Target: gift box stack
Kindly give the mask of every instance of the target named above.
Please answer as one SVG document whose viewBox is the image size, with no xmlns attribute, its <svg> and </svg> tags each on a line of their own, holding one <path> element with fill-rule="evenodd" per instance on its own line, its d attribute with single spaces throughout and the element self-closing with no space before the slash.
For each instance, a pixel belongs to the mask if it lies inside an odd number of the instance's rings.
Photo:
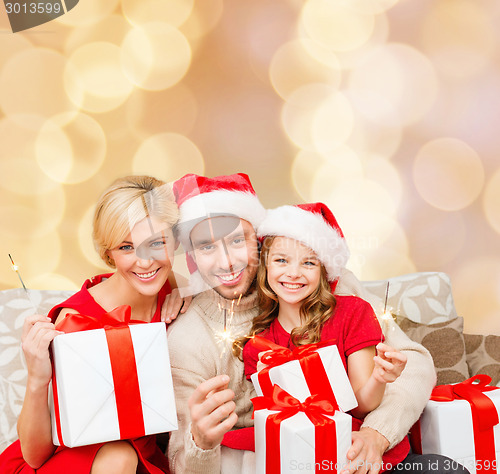
<svg viewBox="0 0 500 474">
<path fill-rule="evenodd" d="M 500 473 L 500 426 L 499 422 L 500 402 L 500 390 L 496 387 L 492 387 L 487 384 L 492 381 L 488 375 L 478 375 L 458 384 L 437 386 L 432 393 L 431 397 L 420 419 L 412 429 L 411 436 L 413 451 L 420 453 L 432 453 L 444 455 L 461 464 L 467 468 L 471 474 L 494 473 Z"/>
<path fill-rule="evenodd" d="M 259 397 L 253 399 L 254 411 L 256 462 L 256 472 L 270 474 L 330 472 L 340 472 L 347 463 L 346 454 L 351 444 L 352 418 L 345 413 L 357 406 L 357 402 L 336 346 L 329 342 L 306 345 L 291 351 L 257 336 L 249 342 L 264 350 L 272 349 L 261 360 L 269 366 L 251 377 Z"/>
<path fill-rule="evenodd" d="M 51 412 L 54 445 L 73 447 L 122 439 L 129 439 L 177 429 L 177 420 L 167 344 L 165 323 L 140 324 L 130 320 L 130 306 L 122 306 L 98 319 L 82 315 L 68 315 L 57 328 L 66 333 L 56 336 L 52 343 L 53 365 Z"/>
</svg>

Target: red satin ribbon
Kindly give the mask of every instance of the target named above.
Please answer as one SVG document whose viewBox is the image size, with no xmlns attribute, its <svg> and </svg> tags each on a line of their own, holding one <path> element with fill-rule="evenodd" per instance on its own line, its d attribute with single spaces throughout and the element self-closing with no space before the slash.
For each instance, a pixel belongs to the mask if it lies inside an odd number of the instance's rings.
<svg viewBox="0 0 500 474">
<path fill-rule="evenodd" d="M 272 397 L 258 397 L 251 399 L 254 406 L 254 411 L 265 409 L 274 410 L 280 412 L 268 416 L 266 420 L 266 474 L 277 474 L 281 473 L 280 448 L 280 423 L 301 411 L 306 414 L 315 427 L 315 464 L 322 467 L 326 463 L 333 466 L 337 463 L 337 446 L 335 421 L 324 415 L 333 415 L 338 408 L 337 404 L 316 394 L 309 397 L 302 403 L 282 389 L 278 385 L 273 385 Z"/>
<path fill-rule="evenodd" d="M 493 427 L 499 423 L 499 419 L 498 412 L 492 400 L 483 393 L 489 391 L 498 389 L 487 385 L 491 382 L 491 377 L 483 374 L 480 374 L 461 383 L 453 385 L 444 385 L 435 387 L 430 398 L 436 401 L 450 401 L 458 399 L 463 399 L 469 402 L 471 408 L 473 427 L 476 464 L 476 473 L 489 472 L 497 471 L 492 467 L 496 465 L 496 458 Z M 479 383 L 472 382 L 479 380 Z"/>
<path fill-rule="evenodd" d="M 114 386 L 120 435 L 120 439 L 127 439 L 144 436 L 145 430 L 135 356 L 129 325 L 147 323 L 143 320 L 131 320 L 131 308 L 127 305 L 122 305 L 98 318 L 79 314 L 68 314 L 55 328 L 66 333 L 98 329 L 105 329 L 105 333 L 109 352 Z M 60 421 L 55 371 L 53 367 L 53 380 L 54 402 L 57 435 L 61 444 L 64 447 Z"/>
<path fill-rule="evenodd" d="M 310 392 L 313 394 L 319 394 L 322 398 L 337 401 L 334 394 L 320 356 L 316 351 L 320 348 L 335 344 L 334 339 L 297 347 L 292 351 L 289 349 L 274 343 L 260 336 L 254 336 L 248 343 L 261 351 L 270 351 L 262 356 L 261 361 L 268 366 L 258 373 L 258 378 L 261 389 L 264 396 L 272 396 L 273 388 L 269 373 L 272 368 L 292 360 L 299 360 L 300 365 Z"/>
<path fill-rule="evenodd" d="M 487 386 L 491 381 L 491 377 L 483 374 L 480 374 L 457 384 L 436 386 L 433 390 L 430 399 L 436 401 L 443 402 L 447 402 L 455 400 L 465 400 L 470 403 L 471 408 L 475 451 L 476 465 L 476 473 L 491 472 L 496 472 L 496 461 L 493 427 L 500 422 L 498 412 L 493 402 L 482 392 L 486 392 L 498 389 L 498 387 Z M 420 426 L 414 426 L 416 432 L 414 438 L 417 438 L 420 433 Z M 413 439 L 418 450 L 421 439 Z M 472 383 L 478 381 L 480 383 Z"/>
</svg>

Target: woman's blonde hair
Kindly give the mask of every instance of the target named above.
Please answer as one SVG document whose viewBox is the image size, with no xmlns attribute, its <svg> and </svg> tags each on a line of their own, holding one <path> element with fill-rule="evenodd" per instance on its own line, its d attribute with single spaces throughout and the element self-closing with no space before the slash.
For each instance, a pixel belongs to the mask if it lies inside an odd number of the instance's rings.
<svg viewBox="0 0 500 474">
<path fill-rule="evenodd" d="M 107 251 L 116 247 L 123 241 L 137 223 L 146 217 L 154 217 L 172 227 L 177 223 L 179 216 L 179 211 L 169 184 L 149 176 L 129 176 L 115 180 L 111 185 L 100 197 L 96 206 L 93 222 L 93 239 L 96 250 L 105 263 L 111 267 L 115 267 L 114 261 L 108 256 Z"/>
<path fill-rule="evenodd" d="M 321 331 L 325 323 L 332 315 L 336 302 L 328 281 L 325 267 L 321 263 L 321 274 L 318 286 L 302 303 L 300 311 L 302 326 L 293 329 L 291 333 L 292 343 L 296 346 L 318 342 L 321 338 Z M 261 250 L 257 279 L 258 302 L 260 313 L 254 318 L 249 334 L 234 341 L 232 350 L 235 356 L 241 358 L 241 352 L 244 345 L 254 336 L 269 328 L 273 320 L 278 316 L 279 308 L 278 297 L 268 283 L 267 267 L 269 251 L 276 236 L 269 236 L 264 239 Z"/>
</svg>

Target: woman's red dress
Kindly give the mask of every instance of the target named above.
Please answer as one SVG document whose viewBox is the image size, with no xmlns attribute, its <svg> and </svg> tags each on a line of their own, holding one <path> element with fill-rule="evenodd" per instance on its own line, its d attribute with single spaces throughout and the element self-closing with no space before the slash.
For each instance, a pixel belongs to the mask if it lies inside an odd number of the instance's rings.
<svg viewBox="0 0 500 474">
<path fill-rule="evenodd" d="M 72 448 L 58 446 L 53 455 L 39 468 L 35 470 L 28 465 L 23 459 L 19 440 L 15 440 L 0 456 L 0 474 L 60 474 L 64 473 L 81 474 L 89 474 L 97 451 L 106 443 L 102 443 Z M 156 435 L 150 435 L 128 441 L 135 449 L 139 460 L 137 473 L 163 474 L 169 472 L 168 461 L 165 455 L 156 444 Z M 73 308 L 81 314 L 99 317 L 107 312 L 94 300 L 88 290 L 113 274 L 112 273 L 97 276 L 85 281 L 81 290 L 62 303 L 54 307 L 49 313 L 49 317 L 55 322 L 61 309 L 66 308 Z M 158 294 L 157 308 L 151 322 L 159 322 L 162 304 L 171 290 L 168 280 Z"/>
</svg>

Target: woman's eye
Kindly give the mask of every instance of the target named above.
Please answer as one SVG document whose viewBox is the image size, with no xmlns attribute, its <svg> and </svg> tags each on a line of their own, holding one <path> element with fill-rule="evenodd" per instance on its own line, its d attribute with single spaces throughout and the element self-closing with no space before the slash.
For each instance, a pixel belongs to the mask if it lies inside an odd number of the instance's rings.
<svg viewBox="0 0 500 474">
<path fill-rule="evenodd" d="M 134 250 L 133 249 L 132 245 L 126 244 L 128 245 L 123 245 L 119 247 L 119 250 L 128 251 Z"/>
<path fill-rule="evenodd" d="M 158 240 L 160 241 L 155 241 L 151 243 L 151 247 L 158 248 L 163 246 L 166 245 L 166 242 L 162 240 Z"/>
</svg>

